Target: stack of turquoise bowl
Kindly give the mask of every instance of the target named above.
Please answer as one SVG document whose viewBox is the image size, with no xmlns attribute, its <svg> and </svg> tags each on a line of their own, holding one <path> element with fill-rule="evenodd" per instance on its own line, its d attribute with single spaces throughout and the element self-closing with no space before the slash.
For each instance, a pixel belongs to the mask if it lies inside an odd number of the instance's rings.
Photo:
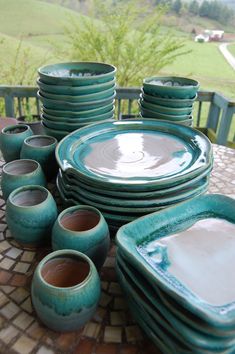
<svg viewBox="0 0 235 354">
<path fill-rule="evenodd" d="M 235 305 L 234 277 L 231 270 L 235 264 L 234 256 L 235 238 L 235 200 L 222 195 L 215 195 L 198 196 L 191 200 L 157 213 L 153 213 L 128 224 L 119 229 L 116 239 L 117 248 L 116 259 L 116 268 L 119 282 L 127 298 L 130 309 L 135 319 L 146 333 L 163 353 L 169 354 L 176 353 L 191 353 L 206 354 L 211 353 L 230 354 L 235 353 Z"/>
<path fill-rule="evenodd" d="M 199 83 L 195 80 L 179 77 L 152 77 L 143 79 L 143 86 L 139 101 L 140 111 L 142 118 L 149 118 L 160 119 L 170 121 L 188 126 L 192 126 L 193 122 L 192 109 L 193 111 L 193 104 L 197 97 L 197 92 L 199 88 Z"/>
<path fill-rule="evenodd" d="M 46 133 L 60 140 L 69 133 L 75 130 L 90 124 L 109 120 L 114 118 L 114 101 L 116 94 L 115 88 L 116 86 L 116 68 L 110 64 L 91 62 L 72 62 L 68 63 L 61 63 L 42 67 L 38 69 L 39 76 L 37 83 L 39 87 L 38 96 L 42 103 L 42 123 Z"/>
<path fill-rule="evenodd" d="M 56 157 L 60 170 L 57 180 L 57 186 L 61 197 L 64 202 L 74 205 L 79 204 L 84 204 L 93 206 L 100 210 L 112 228 L 116 228 L 137 218 L 154 211 L 160 210 L 175 204 L 202 194 L 206 192 L 213 163 L 212 150 L 209 140 L 201 133 L 191 128 L 177 124 L 149 119 L 141 120 L 134 120 L 105 122 L 84 127 L 68 135 L 58 145 L 56 151 Z"/>
</svg>

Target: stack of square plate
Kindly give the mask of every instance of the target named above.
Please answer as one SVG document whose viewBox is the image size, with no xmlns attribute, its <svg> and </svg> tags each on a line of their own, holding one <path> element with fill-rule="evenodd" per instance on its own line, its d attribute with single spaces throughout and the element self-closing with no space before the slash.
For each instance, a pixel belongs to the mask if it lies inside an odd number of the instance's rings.
<svg viewBox="0 0 235 354">
<path fill-rule="evenodd" d="M 119 280 L 128 300 L 129 305 L 134 317 L 146 333 L 164 353 L 235 353 L 235 278 L 233 272 L 235 265 L 235 200 L 221 195 L 208 195 L 198 197 L 160 212 L 151 214 L 126 225 L 119 229 L 116 239 L 117 245 L 117 260 L 116 267 Z"/>
<path fill-rule="evenodd" d="M 39 87 L 38 96 L 43 104 L 41 116 L 44 128 L 47 134 L 55 137 L 59 140 L 71 132 L 92 123 L 110 120 L 114 118 L 114 100 L 116 93 L 115 89 L 116 85 L 116 77 L 115 79 L 116 68 L 111 65 L 102 63 L 82 62 L 73 62 L 44 66 L 38 70 L 39 76 L 37 82 Z"/>
<path fill-rule="evenodd" d="M 207 190 L 209 177 L 213 162 L 211 145 L 208 139 L 201 133 L 191 128 L 167 122 L 152 120 L 124 120 L 126 121 L 107 122 L 88 126 L 72 133 L 63 139 L 59 144 L 56 151 L 56 157 L 60 168 L 60 172 L 57 179 L 57 185 L 63 200 L 76 204 L 87 204 L 97 207 L 104 215 L 111 226 L 118 227 L 138 217 L 183 201 L 203 193 Z"/>
<path fill-rule="evenodd" d="M 139 103 L 140 110 L 142 118 L 149 118 L 162 119 L 191 127 L 193 123 L 192 111 L 194 102 L 197 96 L 197 92 L 199 88 L 199 83 L 195 80 L 187 78 L 177 77 L 152 77 L 144 79 L 142 92 L 140 96 Z"/>
</svg>

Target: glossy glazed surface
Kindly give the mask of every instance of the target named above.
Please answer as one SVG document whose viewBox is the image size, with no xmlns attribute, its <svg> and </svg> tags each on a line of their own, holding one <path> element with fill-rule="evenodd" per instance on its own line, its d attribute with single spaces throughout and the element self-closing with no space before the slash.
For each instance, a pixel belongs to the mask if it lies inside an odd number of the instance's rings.
<svg viewBox="0 0 235 354">
<path fill-rule="evenodd" d="M 46 179 L 43 171 L 40 165 L 37 161 L 29 159 L 18 159 L 20 160 L 15 160 L 8 163 L 3 167 L 1 182 L 1 187 L 4 199 L 6 200 L 11 192 L 17 188 L 24 186 L 35 184 L 33 185 L 40 185 L 46 187 Z"/>
<path fill-rule="evenodd" d="M 202 172 L 211 162 L 211 149 L 209 141 L 201 134 L 192 129 L 174 124 L 151 120 L 136 121 L 132 121 L 105 123 L 90 126 L 77 131 L 71 134 L 62 141 L 59 145 L 56 152 L 57 161 L 62 169 L 66 171 L 68 169 L 74 174 L 101 184 L 103 183 L 125 185 L 132 187 L 138 186 L 140 190 L 143 185 L 160 183 L 159 184 L 174 182 L 192 177 Z"/>
<path fill-rule="evenodd" d="M 84 253 L 91 258 L 99 270 L 105 261 L 108 252 L 110 241 L 109 231 L 107 223 L 102 214 L 97 209 L 87 205 L 78 205 L 66 209 L 60 213 L 53 227 L 52 234 L 52 246 L 53 250 L 68 249 L 73 249 Z"/>
<path fill-rule="evenodd" d="M 226 227 L 224 233 L 224 242 L 217 241 L 214 225 L 212 229 L 211 238 L 214 234 L 214 245 L 210 250 L 211 262 L 209 262 L 209 258 L 201 255 L 200 269 L 204 268 L 203 272 L 193 268 L 191 262 L 180 270 L 180 278 L 168 272 L 171 263 L 166 246 L 160 247 L 151 246 L 155 242 L 159 242 L 164 241 L 167 236 L 178 233 L 189 228 L 198 221 L 210 218 L 221 219 L 233 224 L 235 223 L 235 202 L 233 199 L 218 195 L 209 195 L 195 198 L 180 205 L 165 210 L 161 212 L 152 214 L 121 228 L 117 235 L 117 242 L 125 254 L 129 256 L 133 263 L 143 271 L 148 279 L 164 290 L 167 294 L 171 294 L 177 302 L 184 305 L 190 312 L 194 313 L 214 327 L 227 329 L 234 328 L 235 324 L 234 301 L 229 301 L 233 296 L 232 289 L 233 285 L 230 278 L 230 287 L 229 298 L 223 298 L 222 289 L 219 296 L 211 293 L 216 290 L 213 284 L 211 289 L 207 287 L 209 294 L 211 303 L 206 302 L 202 295 L 194 292 L 195 286 L 200 288 L 200 284 L 196 284 L 192 290 L 189 284 L 184 284 L 181 280 L 186 278 L 182 274 L 186 271 L 188 281 L 190 276 L 197 274 L 206 279 L 200 280 L 201 284 L 207 281 L 210 283 L 214 273 L 221 263 L 221 269 L 217 278 L 217 284 L 220 285 L 219 276 L 224 272 L 224 280 L 226 285 L 229 289 L 229 274 L 225 274 L 228 270 L 228 264 L 226 260 L 227 254 L 225 251 L 231 244 L 231 229 Z M 200 245 L 201 239 L 198 239 L 198 247 L 190 246 L 192 257 L 191 261 L 196 258 L 197 248 L 200 250 Z M 179 257 L 177 264 L 182 264 L 183 258 L 176 252 L 173 259 L 173 262 Z M 219 302 L 220 306 L 214 305 L 215 299 L 215 295 L 220 297 Z M 209 263 L 211 270 L 206 269 Z M 230 225 L 233 231 L 235 225 Z M 187 260 L 187 255 L 183 259 Z M 217 296 L 216 303 L 219 301 Z"/>
<path fill-rule="evenodd" d="M 94 314 L 100 297 L 100 280 L 98 274 L 94 265 L 90 259 L 82 253 L 72 250 L 63 250 L 50 253 L 48 256 L 44 257 L 37 267 L 34 273 L 31 290 L 32 300 L 35 309 L 38 316 L 45 325 L 51 329 L 57 331 L 67 331 L 76 330 L 86 324 Z M 76 271 L 79 262 L 83 263 L 83 269 Z M 67 264 L 65 265 L 65 258 Z"/>
<path fill-rule="evenodd" d="M 44 83 L 53 84 L 57 84 L 74 86 L 87 85 L 97 84 L 113 80 L 116 70 L 114 66 L 108 64 L 95 62 L 69 62 L 67 63 L 61 63 L 49 65 L 39 68 L 38 71 L 40 78 Z"/>
<path fill-rule="evenodd" d="M 52 227 L 57 217 L 57 206 L 50 192 L 43 187 L 34 185 L 28 185 L 30 186 L 20 187 L 12 191 L 8 198 L 6 208 L 6 217 L 7 223 L 12 235 L 17 242 L 31 246 L 36 246 L 47 243 L 50 240 Z"/>
<path fill-rule="evenodd" d="M 151 251 L 156 250 L 165 249 L 165 255 L 168 259 L 169 265 L 165 270 L 175 277 L 199 297 L 206 302 L 219 306 L 234 301 L 235 297 L 235 279 L 231 278 L 230 269 L 233 268 L 235 243 L 235 224 L 222 219 L 208 218 L 209 219 L 200 220 L 187 230 L 165 237 L 158 241 L 150 242 L 145 249 L 141 249 L 144 253 L 148 254 L 148 260 L 153 264 L 155 260 L 160 264 L 160 259 L 161 253 Z M 205 277 L 201 275 L 205 273 Z"/>
</svg>

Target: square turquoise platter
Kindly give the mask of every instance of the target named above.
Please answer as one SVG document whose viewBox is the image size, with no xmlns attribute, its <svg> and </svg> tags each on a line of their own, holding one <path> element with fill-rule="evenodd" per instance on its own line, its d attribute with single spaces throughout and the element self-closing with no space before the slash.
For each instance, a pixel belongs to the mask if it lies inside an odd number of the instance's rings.
<svg viewBox="0 0 235 354">
<path fill-rule="evenodd" d="M 235 279 L 234 275 L 235 259 L 235 200 L 222 195 L 210 194 L 211 195 L 200 196 L 161 211 L 150 214 L 121 227 L 117 233 L 116 240 L 118 248 L 118 253 L 132 265 L 136 272 L 140 274 L 154 287 L 171 298 L 188 312 L 200 318 L 210 326 L 219 330 L 233 331 L 235 327 Z"/>
</svg>

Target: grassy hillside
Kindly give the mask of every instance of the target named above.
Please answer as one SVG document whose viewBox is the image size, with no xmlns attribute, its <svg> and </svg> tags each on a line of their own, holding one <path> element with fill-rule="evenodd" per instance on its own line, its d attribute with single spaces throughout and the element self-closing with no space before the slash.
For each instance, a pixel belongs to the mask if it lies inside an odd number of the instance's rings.
<svg viewBox="0 0 235 354">
<path fill-rule="evenodd" d="M 79 20 L 79 14 L 64 7 L 38 0 L 0 0 L 0 51 L 5 54 L 0 58 L 0 63 L 5 73 L 10 70 L 5 66 L 11 66 L 16 58 L 16 50 L 19 45 L 19 36 L 21 33 L 23 40 L 20 46 L 20 53 L 17 58 L 17 62 L 14 66 L 22 67 L 22 63 L 27 63 L 26 65 L 36 72 L 37 67 L 44 63 L 68 60 L 70 51 L 67 50 L 66 57 L 58 59 L 55 55 L 53 50 L 55 46 L 59 45 L 66 46 L 66 39 L 63 34 L 64 26 L 68 23 L 71 16 Z M 215 23 L 201 18 L 189 17 L 191 18 L 168 16 L 163 27 L 163 33 L 170 28 L 172 29 L 174 36 L 180 37 L 184 36 L 186 40 L 186 49 L 192 50 L 190 54 L 178 58 L 173 64 L 163 69 L 162 74 L 175 75 L 179 75 L 197 78 L 201 83 L 201 88 L 219 91 L 228 96 L 235 98 L 235 74 L 224 59 L 218 49 L 217 44 L 213 43 L 202 44 L 193 42 L 188 33 L 195 27 L 198 31 L 202 28 L 215 28 Z"/>
<path fill-rule="evenodd" d="M 63 26 L 70 16 L 77 18 L 79 15 L 75 12 L 60 6 L 37 0 L 0 0 L 0 32 L 12 36 L 28 36 L 33 35 L 54 34 L 63 33 Z"/>
<path fill-rule="evenodd" d="M 26 85 L 31 84 L 36 84 L 37 70 L 38 67 L 48 62 L 56 60 L 51 55 L 49 51 L 36 46 L 31 45 L 24 42 L 18 39 L 2 34 L 0 34 L 0 53 L 5 54 L 0 56 L 0 82 L 2 85 L 17 84 L 22 84 Z"/>
</svg>

